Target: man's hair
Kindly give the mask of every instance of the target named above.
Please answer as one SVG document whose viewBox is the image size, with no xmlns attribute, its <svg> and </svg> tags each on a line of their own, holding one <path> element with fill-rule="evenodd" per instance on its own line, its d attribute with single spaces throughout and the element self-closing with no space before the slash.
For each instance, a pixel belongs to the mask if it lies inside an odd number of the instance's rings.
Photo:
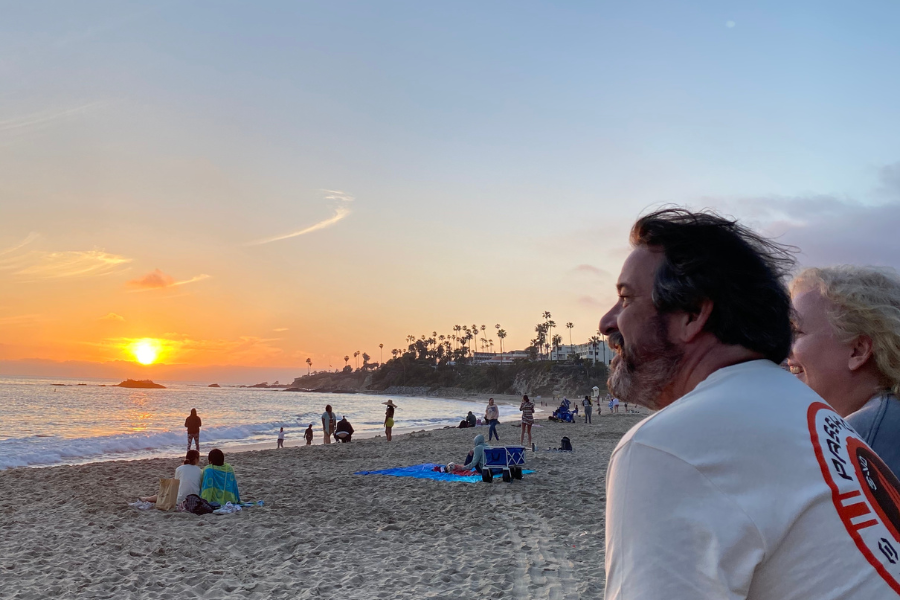
<svg viewBox="0 0 900 600">
<path fill-rule="evenodd" d="M 829 321 L 842 341 L 848 342 L 860 335 L 868 336 L 872 341 L 875 364 L 883 379 L 883 384 L 891 389 L 895 395 L 900 395 L 900 277 L 894 269 L 844 265 L 825 268 L 812 268 L 802 271 L 791 284 L 791 292 L 817 290 L 832 306 L 827 312 Z"/>
<path fill-rule="evenodd" d="M 644 246 L 661 250 L 665 259 L 655 275 L 652 299 L 660 315 L 679 311 L 697 312 L 704 300 L 712 301 L 712 312 L 704 328 L 724 344 L 738 345 L 760 353 L 773 362 L 780 363 L 789 355 L 792 341 L 790 297 L 783 280 L 795 264 L 791 248 L 768 240 L 745 227 L 710 211 L 693 212 L 678 207 L 659 210 L 638 219 L 631 230 L 630 241 L 635 246 Z"/>
<path fill-rule="evenodd" d="M 225 458 L 224 457 L 224 453 L 219 449 L 212 449 L 208 454 L 208 462 L 215 466 L 223 466 Z"/>
</svg>

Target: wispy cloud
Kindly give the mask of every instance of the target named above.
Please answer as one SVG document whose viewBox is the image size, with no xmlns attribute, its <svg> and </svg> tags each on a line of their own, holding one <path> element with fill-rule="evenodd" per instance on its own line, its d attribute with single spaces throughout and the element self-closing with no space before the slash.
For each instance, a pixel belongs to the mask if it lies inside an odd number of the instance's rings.
<svg viewBox="0 0 900 600">
<path fill-rule="evenodd" d="M 30 233 L 22 242 L 0 251 L 0 271 L 12 272 L 12 274 L 38 280 L 79 277 L 89 277 L 107 275 L 125 270 L 131 259 L 100 250 L 78 251 L 64 251 L 22 250 L 41 237 L 35 233 Z"/>
<path fill-rule="evenodd" d="M 126 318 L 114 312 L 110 312 L 96 320 L 103 321 L 107 321 L 124 322 Z"/>
<path fill-rule="evenodd" d="M 0 326 L 5 326 L 28 325 L 44 320 L 43 315 L 35 314 L 28 314 L 24 315 L 20 315 L 4 317 L 0 317 Z"/>
<path fill-rule="evenodd" d="M 105 102 L 96 101 L 79 106 L 63 109 L 52 109 L 12 118 L 0 121 L 0 132 L 11 131 L 43 126 L 62 119 L 83 113 L 94 108 L 101 106 Z"/>
<path fill-rule="evenodd" d="M 31 232 L 24 240 L 16 245 L 6 249 L 0 250 L 0 256 L 8 254 L 15 252 L 34 241 L 40 237 L 37 233 Z"/>
<path fill-rule="evenodd" d="M 609 277 L 610 274 L 606 271 L 592 265 L 586 264 L 580 264 L 573 269 L 574 272 L 579 273 L 591 275 L 598 277 L 604 278 Z"/>
<path fill-rule="evenodd" d="M 297 231 L 246 243 L 246 246 L 261 245 L 292 238 L 304 235 L 316 231 L 327 228 L 341 221 L 352 212 L 346 204 L 355 201 L 354 197 L 344 192 L 337 190 L 321 190 L 325 195 L 325 200 L 336 201 L 342 203 L 335 208 L 334 216 Z"/>
<path fill-rule="evenodd" d="M 158 268 L 153 271 L 141 277 L 128 281 L 126 286 L 140 290 L 165 289 L 186 285 L 209 278 L 211 276 L 204 274 L 198 275 L 186 280 L 178 281 L 172 276 L 163 272 Z"/>
<path fill-rule="evenodd" d="M 591 296 L 582 296 L 577 299 L 577 302 L 583 306 L 590 308 L 603 308 L 603 306 L 599 300 Z"/>
<path fill-rule="evenodd" d="M 285 332 L 289 330 L 288 328 L 276 328 L 272 330 L 275 332 Z"/>
</svg>

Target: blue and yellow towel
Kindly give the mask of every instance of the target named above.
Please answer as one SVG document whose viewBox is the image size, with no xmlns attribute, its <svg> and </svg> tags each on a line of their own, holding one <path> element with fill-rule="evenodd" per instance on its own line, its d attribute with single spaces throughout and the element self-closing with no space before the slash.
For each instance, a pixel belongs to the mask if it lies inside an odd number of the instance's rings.
<svg viewBox="0 0 900 600">
<path fill-rule="evenodd" d="M 203 476 L 200 497 L 210 502 L 216 502 L 224 506 L 228 501 L 236 504 L 241 502 L 235 475 L 232 466 L 226 463 L 222 466 L 208 465 L 203 469 Z"/>
</svg>

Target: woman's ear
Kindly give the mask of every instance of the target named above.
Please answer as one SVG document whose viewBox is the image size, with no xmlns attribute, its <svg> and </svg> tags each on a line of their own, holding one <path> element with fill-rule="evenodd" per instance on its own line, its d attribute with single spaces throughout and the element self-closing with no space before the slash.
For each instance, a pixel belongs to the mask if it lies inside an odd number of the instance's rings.
<svg viewBox="0 0 900 600">
<path fill-rule="evenodd" d="M 848 361 L 848 368 L 852 371 L 856 371 L 865 365 L 873 355 L 873 341 L 868 335 L 859 335 L 853 341 L 850 348 L 850 355 Z"/>
</svg>

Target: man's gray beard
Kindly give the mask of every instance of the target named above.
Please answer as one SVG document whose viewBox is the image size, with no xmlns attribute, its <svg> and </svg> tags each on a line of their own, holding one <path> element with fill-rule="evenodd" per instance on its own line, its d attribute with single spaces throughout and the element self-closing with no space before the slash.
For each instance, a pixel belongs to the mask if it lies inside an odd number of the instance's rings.
<svg viewBox="0 0 900 600">
<path fill-rule="evenodd" d="M 622 344 L 610 365 L 610 373 L 607 383 L 607 387 L 613 395 L 623 401 L 640 405 L 654 410 L 660 408 L 660 397 L 665 389 L 671 384 L 679 370 L 683 353 L 667 340 L 663 321 L 660 316 L 657 328 L 657 337 L 651 347 L 645 349 L 640 353 L 647 358 L 633 356 Z"/>
</svg>

